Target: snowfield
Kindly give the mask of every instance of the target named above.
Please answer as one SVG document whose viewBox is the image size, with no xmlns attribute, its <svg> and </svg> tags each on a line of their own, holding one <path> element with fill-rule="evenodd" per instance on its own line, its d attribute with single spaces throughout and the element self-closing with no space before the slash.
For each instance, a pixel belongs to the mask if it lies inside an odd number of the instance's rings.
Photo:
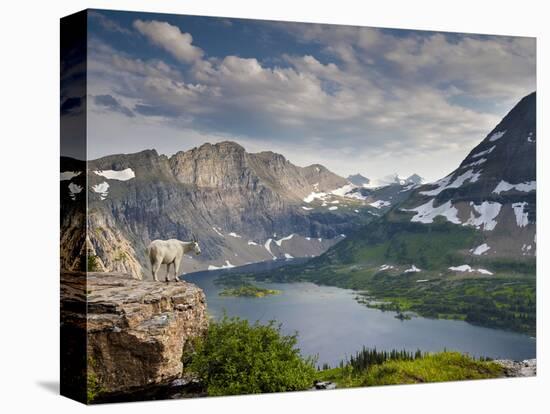
<svg viewBox="0 0 550 414">
<path fill-rule="evenodd" d="M 470 212 L 470 218 L 462 225 L 467 226 L 467 225 L 476 227 L 478 229 L 483 228 L 483 230 L 490 231 L 494 229 L 498 222 L 494 219 L 498 216 L 502 206 L 499 202 L 491 202 L 485 201 L 480 204 L 482 205 L 477 205 L 472 202 L 469 204 L 478 215 L 478 217 L 475 216 L 473 211 Z"/>
<path fill-rule="evenodd" d="M 220 232 L 218 228 L 214 227 L 211 228 L 220 236 L 223 237 L 225 236 Z"/>
<path fill-rule="evenodd" d="M 449 183 L 452 179 L 452 175 L 447 176 L 440 180 L 435 182 L 434 185 L 437 185 L 438 187 L 432 190 L 419 192 L 423 195 L 433 196 L 437 195 L 446 189 L 452 188 L 456 188 L 460 187 L 467 181 L 473 183 L 477 181 L 481 175 L 481 171 L 475 172 L 473 170 L 469 170 L 458 176 L 455 180 Z"/>
<path fill-rule="evenodd" d="M 486 158 L 482 158 L 476 161 L 465 165 L 460 168 L 469 168 L 480 165 L 486 162 L 487 160 Z"/>
<path fill-rule="evenodd" d="M 76 194 L 80 193 L 83 189 L 83 187 L 73 183 L 70 183 L 68 187 L 69 189 L 70 195 L 69 195 L 72 200 L 76 200 Z"/>
<path fill-rule="evenodd" d="M 227 234 L 230 236 L 236 238 L 240 238 L 242 237 L 238 234 L 234 232 L 231 232 Z"/>
<path fill-rule="evenodd" d="M 292 259 L 295 258 L 291 255 L 287 253 L 284 253 L 285 258 L 288 259 Z"/>
<path fill-rule="evenodd" d="M 310 203 L 316 199 L 324 200 L 327 195 L 327 193 L 323 192 L 312 192 L 302 200 L 306 203 Z"/>
<path fill-rule="evenodd" d="M 492 146 L 492 147 L 488 149 L 475 154 L 470 157 L 472 158 L 477 158 L 486 155 L 490 154 L 496 147 L 497 146 Z"/>
<path fill-rule="evenodd" d="M 277 257 L 272 253 L 271 248 L 271 242 L 274 241 L 270 238 L 265 242 L 264 246 L 267 251 L 272 255 L 274 261 Z"/>
<path fill-rule="evenodd" d="M 496 132 L 489 137 L 489 141 L 492 142 L 499 140 L 506 132 L 506 130 L 498 132 Z"/>
<path fill-rule="evenodd" d="M 410 273 L 417 272 L 421 272 L 421 269 L 417 268 L 414 264 L 411 267 L 411 268 L 405 270 L 404 273 Z"/>
<path fill-rule="evenodd" d="M 358 191 L 354 191 L 360 188 L 352 184 L 349 184 L 332 191 L 331 190 L 331 194 L 342 197 L 361 200 L 365 200 L 367 198 Z"/>
<path fill-rule="evenodd" d="M 493 191 L 493 193 L 499 194 L 502 192 L 511 191 L 509 190 L 515 189 L 522 192 L 528 192 L 536 190 L 536 181 L 528 181 L 523 183 L 513 184 L 507 182 L 502 180 Z"/>
<path fill-rule="evenodd" d="M 448 269 L 452 271 L 463 272 L 470 272 L 468 273 L 474 272 L 489 275 L 493 275 L 493 273 L 485 269 L 480 268 L 476 269 L 473 268 L 469 265 L 464 265 L 456 266 L 452 266 L 448 268 Z"/>
<path fill-rule="evenodd" d="M 526 202 L 519 202 L 511 204 L 514 211 L 516 218 L 516 222 L 519 227 L 524 227 L 528 225 L 529 224 L 528 217 L 528 213 L 529 212 L 525 211 L 525 207 L 529 204 Z"/>
<path fill-rule="evenodd" d="M 100 194 L 100 198 L 101 200 L 105 200 L 108 195 L 109 184 L 106 182 L 102 182 L 102 183 L 92 186 L 92 190 L 97 193 Z"/>
<path fill-rule="evenodd" d="M 328 208 L 328 210 L 333 211 L 338 209 L 338 207 L 336 206 L 332 206 Z"/>
<path fill-rule="evenodd" d="M 420 206 L 413 209 L 402 209 L 402 211 L 416 212 L 417 214 L 411 218 L 411 222 L 418 222 L 427 224 L 432 223 L 436 216 L 443 216 L 449 221 L 456 224 L 460 224 L 461 223 L 458 217 L 458 211 L 452 204 L 450 200 L 443 204 L 437 207 L 433 207 L 434 199 L 432 199 L 424 204 Z"/>
<path fill-rule="evenodd" d="M 395 268 L 393 267 L 395 266 L 384 264 L 379 267 L 379 271 L 383 271 L 387 270 Z"/>
<path fill-rule="evenodd" d="M 313 208 L 311 207 L 302 206 L 302 209 L 308 211 L 313 210 Z"/>
<path fill-rule="evenodd" d="M 131 168 L 127 168 L 127 169 L 119 171 L 111 170 L 98 170 L 94 171 L 95 174 L 113 180 L 126 181 L 135 178 L 135 173 Z"/>
<path fill-rule="evenodd" d="M 421 269 L 420 269 L 414 265 L 412 265 L 409 269 L 405 270 L 404 274 L 405 273 L 413 273 L 420 272 L 423 270 Z"/>
<path fill-rule="evenodd" d="M 390 206 L 391 204 L 389 201 L 379 200 L 376 201 L 372 203 L 369 203 L 369 205 L 378 209 L 382 208 L 383 207 Z"/>
<path fill-rule="evenodd" d="M 434 219 L 439 216 L 443 216 L 450 222 L 456 224 L 461 224 L 465 226 L 473 226 L 477 228 L 489 231 L 494 229 L 497 224 L 496 218 L 500 212 L 502 205 L 497 202 L 482 202 L 479 206 L 470 201 L 471 208 L 470 217 L 466 222 L 462 223 L 458 217 L 458 210 L 452 204 L 451 200 L 434 208 L 434 203 L 435 199 L 432 199 L 426 203 L 413 209 L 400 209 L 403 211 L 417 213 L 411 218 L 411 222 L 418 222 L 427 224 L 433 223 Z"/>
<path fill-rule="evenodd" d="M 249 240 L 248 243 L 248 245 L 258 246 L 258 244 L 253 241 Z"/>
<path fill-rule="evenodd" d="M 75 177 L 81 174 L 81 172 L 79 171 L 66 171 L 60 173 L 60 181 L 70 180 Z"/>
<path fill-rule="evenodd" d="M 481 255 L 489 250 L 490 250 L 490 246 L 489 246 L 485 243 L 482 244 L 471 250 L 472 251 L 474 255 Z"/>
<path fill-rule="evenodd" d="M 289 234 L 291 235 L 282 238 L 278 240 L 275 240 L 275 242 L 280 248 L 282 245 L 283 241 L 289 240 L 293 238 L 294 236 L 294 234 Z"/>
<path fill-rule="evenodd" d="M 208 269 L 209 271 L 213 270 L 226 269 L 230 268 L 234 268 L 235 266 L 230 263 L 229 260 L 226 260 L 225 265 L 218 266 L 210 265 L 209 264 Z"/>
</svg>

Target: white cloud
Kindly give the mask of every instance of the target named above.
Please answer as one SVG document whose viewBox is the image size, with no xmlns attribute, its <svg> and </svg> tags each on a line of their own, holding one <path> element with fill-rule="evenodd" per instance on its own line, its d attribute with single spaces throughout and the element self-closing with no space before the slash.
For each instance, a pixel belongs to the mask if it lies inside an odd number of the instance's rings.
<svg viewBox="0 0 550 414">
<path fill-rule="evenodd" d="M 154 43 L 167 51 L 179 60 L 185 63 L 191 63 L 200 59 L 204 54 L 202 50 L 192 44 L 193 39 L 190 33 L 182 33 L 179 28 L 166 22 L 156 21 L 147 21 L 137 20 L 132 24 L 138 31 Z"/>
<path fill-rule="evenodd" d="M 173 66 L 159 59 L 145 60 L 114 50 L 92 38 L 89 68 L 91 74 L 90 90 L 94 95 L 108 94 L 138 114 L 134 122 L 153 123 L 160 129 L 164 123 L 166 131 L 196 131 L 192 136 L 236 137 L 250 149 L 276 149 L 302 165 L 322 161 L 341 174 L 359 172 L 379 176 L 397 171 L 403 174 L 417 172 L 431 180 L 441 177 L 461 161 L 471 148 L 487 134 L 519 98 L 534 89 L 534 39 L 460 35 L 413 32 L 405 36 L 377 29 L 368 28 L 272 23 L 277 29 L 296 34 L 296 41 L 316 44 L 323 52 L 300 55 L 283 54 L 275 66 L 251 57 L 236 56 L 206 57 L 202 49 L 194 45 L 192 35 L 167 22 L 135 20 L 134 27 L 156 45 L 187 65 Z M 123 124 L 114 117 L 109 118 L 112 125 Z M 169 139 L 175 146 L 178 140 Z"/>
</svg>

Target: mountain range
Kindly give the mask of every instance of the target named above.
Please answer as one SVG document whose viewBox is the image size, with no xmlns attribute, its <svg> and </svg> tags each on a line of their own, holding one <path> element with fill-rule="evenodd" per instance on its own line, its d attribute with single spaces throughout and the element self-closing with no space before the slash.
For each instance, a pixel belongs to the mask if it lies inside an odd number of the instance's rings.
<svg viewBox="0 0 550 414">
<path fill-rule="evenodd" d="M 181 272 L 232 267 L 267 260 L 317 256 L 358 227 L 379 216 L 390 207 L 393 201 L 404 197 L 409 192 L 398 186 L 390 192 L 366 190 L 358 187 L 319 164 L 302 167 L 294 165 L 281 155 L 271 152 L 249 153 L 239 144 L 227 141 L 215 144 L 206 144 L 168 157 L 151 150 L 130 154 L 116 154 L 83 163 L 69 158 L 62 158 L 61 189 L 63 218 L 62 229 L 66 242 L 63 267 L 72 267 L 81 249 L 87 249 L 97 269 L 130 273 L 137 278 L 150 277 L 145 250 L 151 240 L 173 238 L 188 240 L 194 236 L 199 239 L 203 253 L 200 257 L 186 256 Z M 88 208 L 88 232 L 86 240 L 74 234 L 78 229 L 70 219 L 70 208 L 87 196 Z"/>
<path fill-rule="evenodd" d="M 403 313 L 408 311 L 432 318 L 460 319 L 475 324 L 536 335 L 536 94 L 532 93 L 521 100 L 479 144 L 475 146 L 455 170 L 436 182 L 412 186 L 405 196 L 395 201 L 384 214 L 364 225 L 322 254 L 302 264 L 287 266 L 252 276 L 259 280 L 284 281 L 307 281 L 359 290 L 358 300 L 368 306 L 397 312 L 397 317 L 406 318 Z M 388 185 L 377 192 L 386 191 L 396 186 Z"/>
</svg>

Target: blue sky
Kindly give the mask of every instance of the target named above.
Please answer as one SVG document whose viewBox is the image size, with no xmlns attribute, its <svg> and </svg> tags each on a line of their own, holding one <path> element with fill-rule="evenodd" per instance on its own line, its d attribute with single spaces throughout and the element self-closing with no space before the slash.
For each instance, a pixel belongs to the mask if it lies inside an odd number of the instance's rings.
<svg viewBox="0 0 550 414">
<path fill-rule="evenodd" d="M 404 176 L 416 172 L 430 180 L 445 176 L 487 134 L 521 97 L 535 90 L 535 40 L 531 38 L 474 35 L 330 25 L 95 10 L 89 13 L 88 92 L 89 157 L 154 148 L 167 155 L 209 142 L 235 140 L 251 152 L 270 150 L 279 152 L 298 165 L 321 163 L 342 176 L 358 172 L 373 178 L 396 172 Z"/>
</svg>

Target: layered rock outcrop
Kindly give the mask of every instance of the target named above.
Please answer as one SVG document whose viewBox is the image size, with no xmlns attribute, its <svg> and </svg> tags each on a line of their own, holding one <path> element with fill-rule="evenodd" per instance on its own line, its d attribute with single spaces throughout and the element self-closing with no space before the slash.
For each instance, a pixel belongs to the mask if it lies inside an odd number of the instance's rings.
<svg viewBox="0 0 550 414">
<path fill-rule="evenodd" d="M 204 333 L 208 325 L 205 296 L 202 290 L 192 284 L 184 282 L 172 283 L 139 281 L 128 275 L 117 273 L 88 273 L 87 277 L 82 273 L 63 273 L 62 278 L 62 326 L 86 331 L 87 343 L 86 347 L 88 388 L 91 384 L 98 395 L 114 395 L 122 393 L 130 393 L 155 386 L 164 385 L 183 376 L 182 359 L 183 350 L 192 345 L 193 340 Z M 81 291 L 85 285 L 85 298 Z"/>
</svg>

